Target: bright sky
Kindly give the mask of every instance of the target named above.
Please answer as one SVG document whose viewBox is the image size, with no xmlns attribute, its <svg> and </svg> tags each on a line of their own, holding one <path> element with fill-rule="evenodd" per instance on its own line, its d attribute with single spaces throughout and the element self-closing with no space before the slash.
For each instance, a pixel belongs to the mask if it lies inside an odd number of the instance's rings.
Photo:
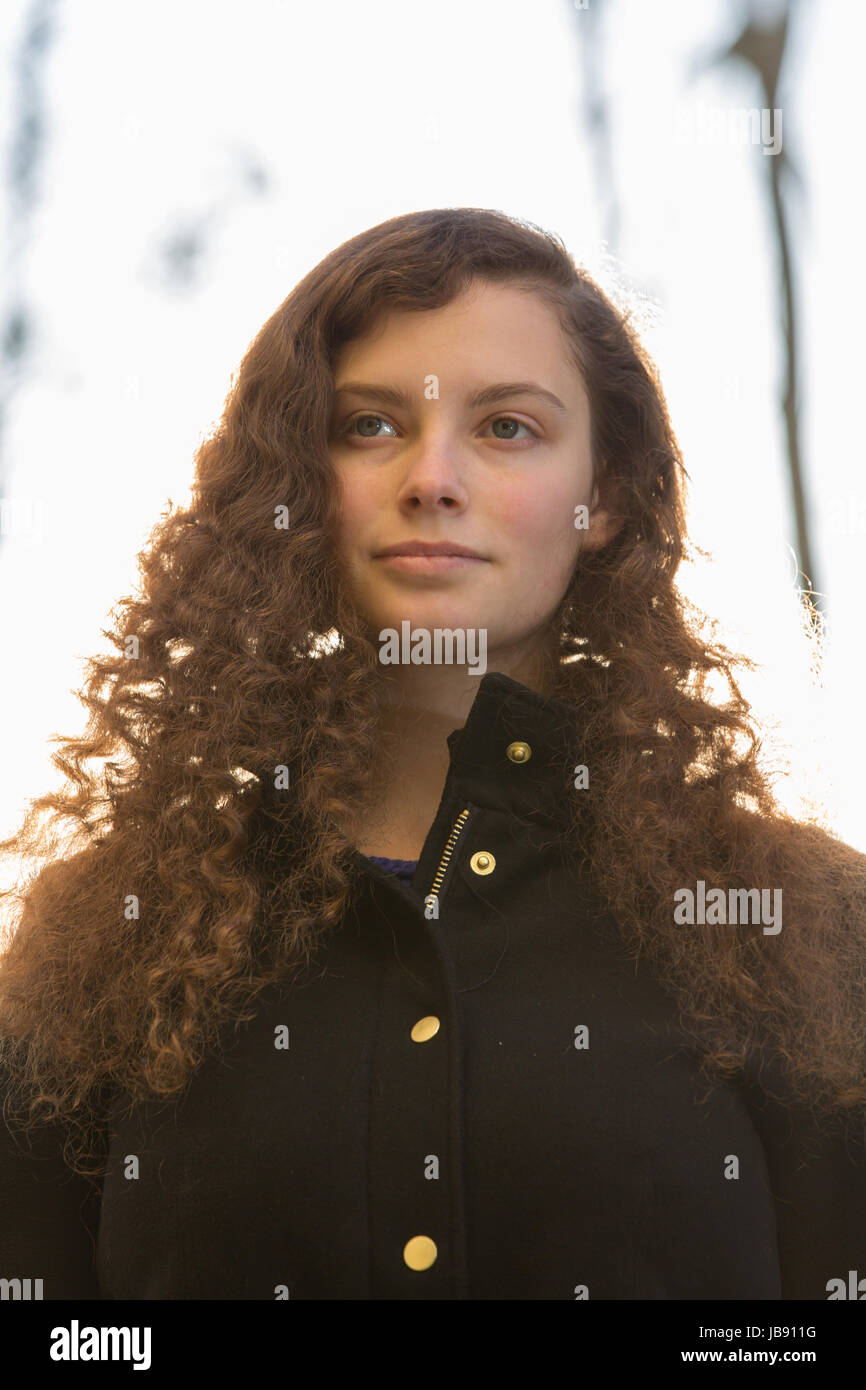
<svg viewBox="0 0 866 1390">
<path fill-rule="evenodd" d="M 860 398 L 863 214 L 848 181 L 857 179 L 864 16 L 846 0 L 802 5 L 782 98 L 784 147 L 802 181 L 788 194 L 801 307 L 803 452 L 808 472 L 817 565 L 830 616 L 824 690 L 811 688 L 793 588 L 792 525 L 784 464 L 778 291 L 765 156 L 728 126 L 713 134 L 714 114 L 763 104 L 747 68 L 710 68 L 688 81 L 688 66 L 736 38 L 739 12 L 731 3 L 618 0 L 605 4 L 603 80 L 614 120 L 610 181 L 621 203 L 621 244 L 608 249 L 582 105 L 580 45 L 588 14 L 566 0 L 440 0 L 433 9 L 390 0 L 227 4 L 166 0 L 137 5 L 92 1 L 58 8 L 62 24 L 45 71 L 50 127 L 40 178 L 42 199 L 28 245 L 10 268 L 37 319 L 36 347 L 6 430 L 1 493 L 19 508 L 41 503 L 41 534 L 9 522 L 0 547 L 0 644 L 5 655 L 0 833 L 12 833 L 28 799 L 57 784 L 49 736 L 81 732 L 87 714 L 75 696 L 86 657 L 107 646 L 100 632 L 115 601 L 137 583 L 136 555 L 165 507 L 187 499 L 195 446 L 220 413 L 229 382 L 251 338 L 297 281 L 333 246 L 392 215 L 423 208 L 463 205 L 500 208 L 558 232 L 578 259 L 607 284 L 612 273 L 647 300 L 647 343 L 657 362 L 689 473 L 693 537 L 714 554 L 713 564 L 682 582 L 741 645 L 769 666 L 768 680 L 743 682 L 746 693 L 774 716 L 815 777 L 812 792 L 828 799 L 836 833 L 866 851 L 863 756 L 857 730 L 863 678 L 860 563 L 866 532 L 862 441 L 849 404 Z M 13 59 L 28 4 L 7 0 L 0 17 L 3 154 L 9 159 Z M 171 280 L 160 248 L 181 228 L 205 241 L 188 284 Z M 13 250 L 7 210 L 4 234 L 8 270 Z"/>
</svg>

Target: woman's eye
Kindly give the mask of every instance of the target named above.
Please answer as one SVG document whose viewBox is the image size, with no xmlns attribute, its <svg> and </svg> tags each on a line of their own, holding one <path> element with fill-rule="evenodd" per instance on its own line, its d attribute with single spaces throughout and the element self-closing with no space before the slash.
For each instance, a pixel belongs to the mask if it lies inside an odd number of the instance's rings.
<svg viewBox="0 0 866 1390">
<path fill-rule="evenodd" d="M 354 418 L 349 424 L 346 431 L 352 431 L 357 425 L 367 425 L 371 423 L 380 422 L 387 425 L 387 421 L 377 415 L 365 414 Z M 367 437 L 372 438 L 379 437 L 374 433 L 364 433 L 359 437 Z"/>
<path fill-rule="evenodd" d="M 498 417 L 494 420 L 490 422 L 492 426 L 503 422 L 513 427 L 514 426 L 528 431 L 531 436 L 537 437 L 536 432 L 523 422 L 512 417 L 502 416 L 504 417 Z M 496 436 L 497 438 L 512 439 L 516 437 L 513 433 L 502 436 Z"/>
<path fill-rule="evenodd" d="M 503 440 L 510 440 L 518 437 L 514 431 L 514 427 L 521 428 L 527 431 L 533 437 L 537 437 L 536 432 L 523 422 L 513 417 L 503 416 L 490 421 L 490 427 L 503 423 L 511 427 L 512 432 L 504 435 L 497 435 L 496 437 Z M 346 433 L 353 432 L 357 426 L 375 426 L 377 422 L 385 425 L 389 428 L 394 429 L 384 418 L 374 414 L 365 414 L 356 417 L 349 422 Z M 373 438 L 380 437 L 376 431 L 369 431 L 365 428 L 358 437 Z"/>
</svg>

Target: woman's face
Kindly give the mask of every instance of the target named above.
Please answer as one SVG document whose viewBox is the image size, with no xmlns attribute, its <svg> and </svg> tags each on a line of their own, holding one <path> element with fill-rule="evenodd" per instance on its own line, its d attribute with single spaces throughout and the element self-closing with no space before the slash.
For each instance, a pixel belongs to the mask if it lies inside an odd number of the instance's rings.
<svg viewBox="0 0 866 1390">
<path fill-rule="evenodd" d="M 392 312 L 375 332 L 342 346 L 334 366 L 336 397 L 328 447 L 342 486 L 338 552 L 357 605 L 378 631 L 409 621 L 412 628 L 485 629 L 489 666 L 504 670 L 507 655 L 531 650 L 533 634 L 561 601 L 581 546 L 604 543 L 612 529 L 606 513 L 591 512 L 588 531 L 575 526 L 576 508 L 591 508 L 590 413 L 582 381 L 570 361 L 556 314 L 536 296 L 514 287 L 475 282 L 462 296 L 438 311 Z M 382 549 L 404 541 L 453 542 L 476 550 L 484 559 L 433 567 L 426 561 L 392 562 L 379 557 Z M 532 393 L 532 385 L 553 395 L 560 404 Z M 485 402 L 473 404 L 473 395 L 488 392 Z"/>
</svg>

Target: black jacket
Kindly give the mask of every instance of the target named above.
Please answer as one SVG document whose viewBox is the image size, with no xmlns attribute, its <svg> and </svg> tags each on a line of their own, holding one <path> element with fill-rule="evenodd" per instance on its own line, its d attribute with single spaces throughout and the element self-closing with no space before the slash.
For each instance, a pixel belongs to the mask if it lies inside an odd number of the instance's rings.
<svg viewBox="0 0 866 1390">
<path fill-rule="evenodd" d="M 451 763 L 440 804 L 410 886 L 360 854 L 361 891 L 314 969 L 292 987 L 273 987 L 259 998 L 256 1017 L 206 1060 L 179 1103 L 108 1116 L 109 1170 L 100 1189 L 62 1168 L 58 1131 L 37 1130 L 32 1149 L 0 1123 L 0 1278 L 42 1278 L 44 1298 L 179 1299 L 828 1299 L 828 1281 L 866 1277 L 866 1153 L 861 1139 L 812 1122 L 808 1110 L 768 1100 L 757 1081 L 701 1086 L 695 1054 L 676 1027 L 674 1009 L 649 972 L 628 962 L 593 886 L 560 841 L 576 761 L 591 764 L 562 734 L 564 707 L 493 671 L 482 677 L 467 723 L 448 737 Z"/>
</svg>

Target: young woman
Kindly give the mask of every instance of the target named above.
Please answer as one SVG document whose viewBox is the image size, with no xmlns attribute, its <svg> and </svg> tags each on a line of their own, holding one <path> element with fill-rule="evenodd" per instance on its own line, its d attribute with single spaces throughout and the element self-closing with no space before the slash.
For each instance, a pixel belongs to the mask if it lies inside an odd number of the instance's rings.
<svg viewBox="0 0 866 1390">
<path fill-rule="evenodd" d="M 735 684 L 736 655 L 707 641 L 674 582 L 686 543 L 681 460 L 656 373 L 627 321 L 553 236 L 494 212 L 461 208 L 400 216 L 339 246 L 296 287 L 251 344 L 217 430 L 199 449 L 192 505 L 163 519 L 142 559 L 142 594 L 123 603 L 114 656 L 92 661 L 85 693 L 92 724 L 57 757 L 70 787 L 35 801 L 9 848 L 46 858 L 44 811 L 77 827 L 78 838 L 21 891 L 22 909 L 0 965 L 4 1124 L 0 1126 L 0 1277 L 43 1279 L 43 1297 L 250 1299 L 752 1299 L 853 1297 L 866 1269 L 865 856 L 778 807 L 759 761 L 759 728 Z M 707 680 L 719 671 L 730 685 L 725 705 L 711 700 Z"/>
</svg>

